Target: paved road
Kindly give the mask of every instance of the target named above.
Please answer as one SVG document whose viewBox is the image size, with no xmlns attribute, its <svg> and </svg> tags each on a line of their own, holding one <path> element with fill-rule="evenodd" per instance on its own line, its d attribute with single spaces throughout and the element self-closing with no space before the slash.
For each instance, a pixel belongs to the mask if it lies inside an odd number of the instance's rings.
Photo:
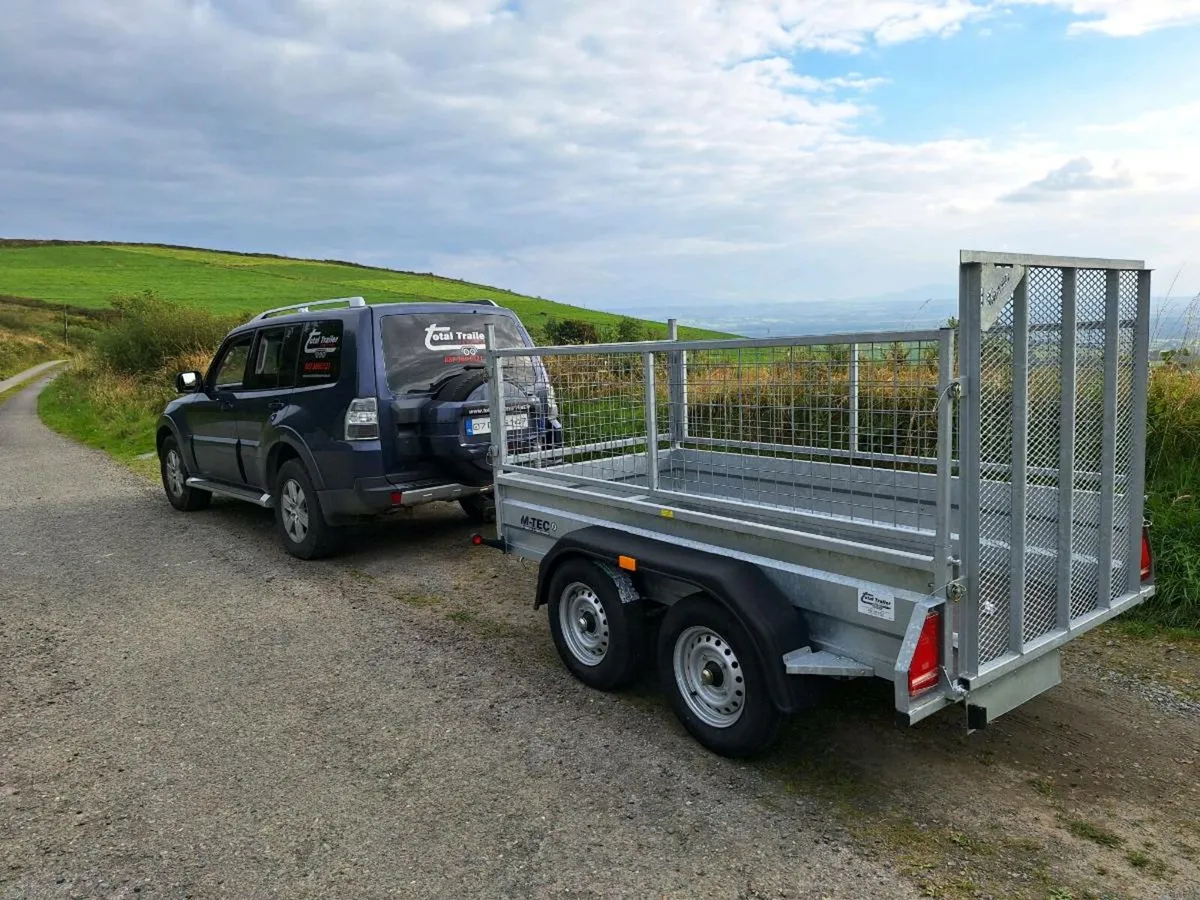
<svg viewBox="0 0 1200 900">
<path fill-rule="evenodd" d="M 821 806 L 781 792 L 759 769 L 714 758 L 693 744 L 660 707 L 589 692 L 545 660 L 545 621 L 530 614 L 515 653 L 498 650 L 489 618 L 468 611 L 533 586 L 528 568 L 489 552 L 463 549 L 469 526 L 449 506 L 362 536 L 358 550 L 334 562 L 302 564 L 282 554 L 261 511 L 224 502 L 193 516 L 173 512 L 156 489 L 97 454 L 49 433 L 35 417 L 33 387 L 0 410 L 0 897 L 761 896 L 868 898 L 914 896 L 913 888 L 876 860 L 864 859 Z M 471 601 L 451 617 L 428 614 L 437 593 Z"/>
<path fill-rule="evenodd" d="M 6 379 L 0 380 L 0 394 L 35 377 L 51 368 L 60 364 L 63 360 L 55 360 L 39 364 L 24 371 L 16 374 Z"/>
</svg>

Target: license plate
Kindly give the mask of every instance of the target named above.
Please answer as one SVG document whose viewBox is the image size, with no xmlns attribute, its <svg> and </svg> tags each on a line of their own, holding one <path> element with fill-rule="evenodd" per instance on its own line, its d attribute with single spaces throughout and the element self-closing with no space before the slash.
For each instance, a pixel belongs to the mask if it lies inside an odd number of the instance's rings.
<svg viewBox="0 0 1200 900">
<path fill-rule="evenodd" d="M 474 436 L 487 435 L 491 433 L 491 421 L 490 416 L 466 419 L 466 432 L 468 436 Z M 512 430 L 527 429 L 529 425 L 529 413 L 514 413 L 505 415 L 505 430 Z"/>
</svg>

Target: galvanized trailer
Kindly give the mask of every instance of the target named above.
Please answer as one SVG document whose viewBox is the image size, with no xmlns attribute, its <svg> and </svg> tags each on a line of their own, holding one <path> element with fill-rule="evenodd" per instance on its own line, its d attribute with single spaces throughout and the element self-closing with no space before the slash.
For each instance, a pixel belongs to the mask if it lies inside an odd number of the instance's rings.
<svg viewBox="0 0 1200 900">
<path fill-rule="evenodd" d="M 1060 682 L 1060 647 L 1154 593 L 1142 515 L 1150 275 L 1141 262 L 962 252 L 958 329 L 774 338 L 504 349 L 489 338 L 492 434 L 503 434 L 506 405 L 534 393 L 526 381 L 550 375 L 563 441 L 532 446 L 512 438 L 494 443 L 497 540 L 482 541 L 540 563 L 537 605 L 547 605 L 556 646 L 566 666 L 588 685 L 609 690 L 629 682 L 647 656 L 655 656 L 669 700 L 689 732 L 712 750 L 732 756 L 755 752 L 772 738 L 782 715 L 813 704 L 826 678 L 878 677 L 892 682 L 899 721 L 912 724 L 950 704 L 961 704 L 973 730 Z"/>
</svg>

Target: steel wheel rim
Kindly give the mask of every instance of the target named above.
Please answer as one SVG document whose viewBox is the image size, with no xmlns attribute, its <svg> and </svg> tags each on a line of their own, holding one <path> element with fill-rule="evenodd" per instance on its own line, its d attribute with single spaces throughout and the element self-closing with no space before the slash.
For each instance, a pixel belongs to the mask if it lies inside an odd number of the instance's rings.
<svg viewBox="0 0 1200 900">
<path fill-rule="evenodd" d="M 283 486 L 280 500 L 284 529 L 289 538 L 296 543 L 302 543 L 307 535 L 309 528 L 309 515 L 306 497 L 302 488 L 295 479 L 289 479 Z"/>
<path fill-rule="evenodd" d="M 683 631 L 676 640 L 673 655 L 673 671 L 679 691 L 691 712 L 704 723 L 715 728 L 730 728 L 742 717 L 745 705 L 744 672 L 736 655 L 726 640 L 708 627 L 692 626 Z"/>
<path fill-rule="evenodd" d="M 580 582 L 573 582 L 566 587 L 560 595 L 559 610 L 559 621 L 565 644 L 573 657 L 585 666 L 594 667 L 603 662 L 609 648 L 610 632 L 607 616 L 599 597 L 591 587 Z"/>
<path fill-rule="evenodd" d="M 181 460 L 177 451 L 173 449 L 167 452 L 165 464 L 168 488 L 172 495 L 177 497 L 182 495 L 184 487 L 184 475 Z"/>
</svg>

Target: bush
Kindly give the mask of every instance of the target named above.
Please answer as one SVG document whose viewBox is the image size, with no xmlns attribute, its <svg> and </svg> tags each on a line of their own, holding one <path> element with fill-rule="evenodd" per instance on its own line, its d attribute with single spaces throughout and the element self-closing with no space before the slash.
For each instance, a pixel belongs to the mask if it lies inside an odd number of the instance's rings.
<svg viewBox="0 0 1200 900">
<path fill-rule="evenodd" d="M 615 341 L 620 342 L 638 342 L 647 340 L 647 330 L 644 323 L 630 317 L 621 317 L 615 329 Z"/>
<path fill-rule="evenodd" d="M 206 311 L 177 305 L 160 297 L 150 290 L 136 295 L 114 298 L 113 306 L 120 314 L 109 329 L 100 334 L 96 342 L 96 353 L 100 364 L 116 372 L 134 375 L 146 375 L 160 370 L 172 359 L 200 354 L 210 354 L 237 321 L 216 316 Z"/>
<path fill-rule="evenodd" d="M 573 345 L 598 343 L 600 339 L 596 327 L 591 323 L 575 319 L 567 319 L 561 320 L 550 318 L 544 326 L 544 334 L 547 341 L 553 345 Z"/>
</svg>

